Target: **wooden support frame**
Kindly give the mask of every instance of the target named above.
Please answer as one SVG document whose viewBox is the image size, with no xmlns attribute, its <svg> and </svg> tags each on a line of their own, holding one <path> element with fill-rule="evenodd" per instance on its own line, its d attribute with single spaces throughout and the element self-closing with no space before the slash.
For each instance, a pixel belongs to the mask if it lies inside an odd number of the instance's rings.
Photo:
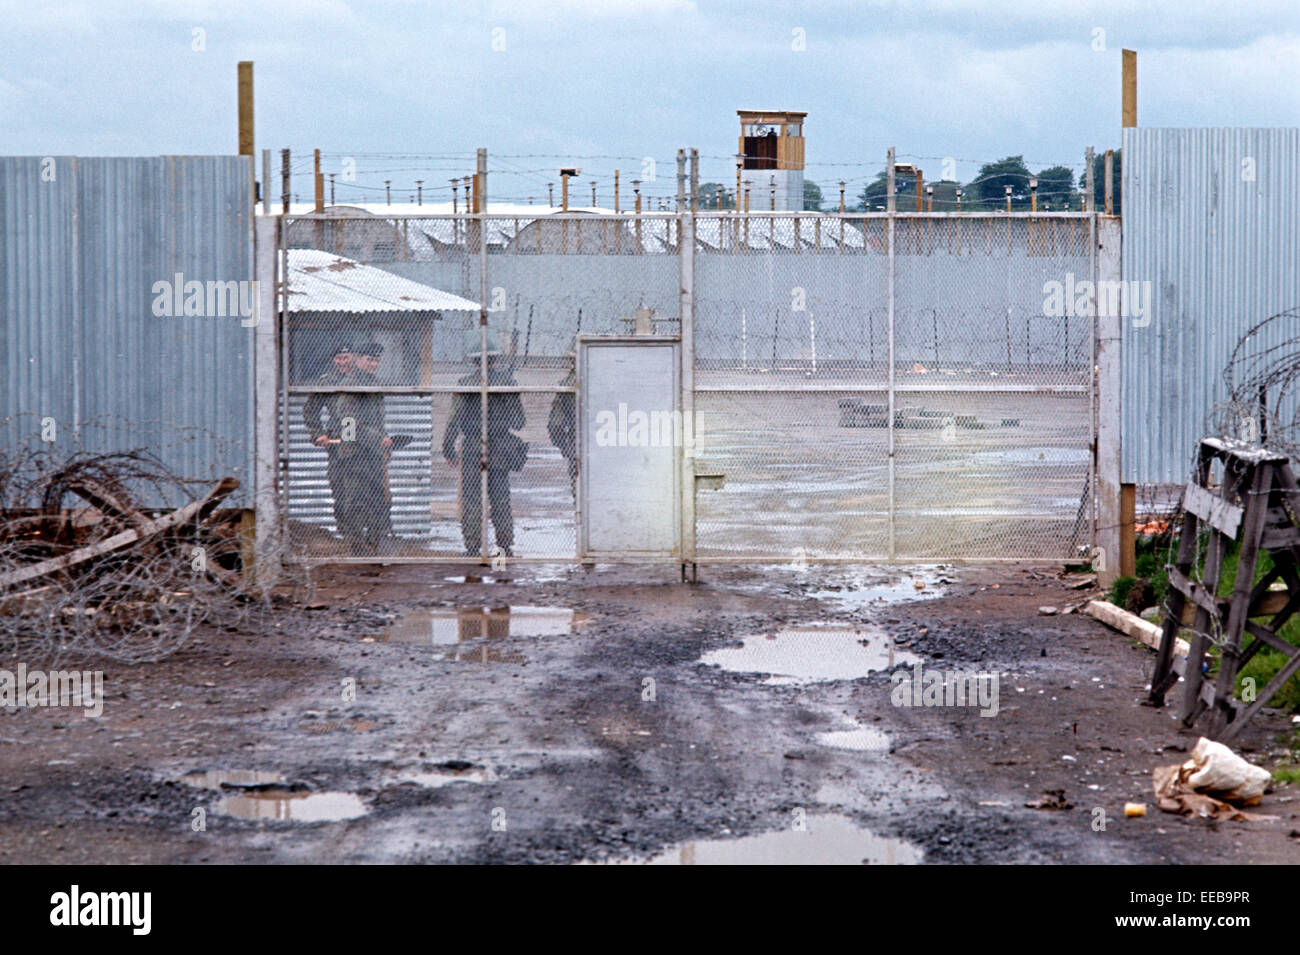
<svg viewBox="0 0 1300 955">
<path fill-rule="evenodd" d="M 1184 514 L 1177 557 L 1167 569 L 1171 586 L 1150 697 L 1152 703 L 1159 706 L 1181 675 L 1185 683 L 1178 717 L 1190 728 L 1208 709 L 1211 714 L 1208 736 L 1221 741 L 1230 741 L 1291 677 L 1300 671 L 1300 649 L 1278 636 L 1281 628 L 1300 608 L 1300 489 L 1286 456 L 1266 449 L 1208 437 L 1201 442 L 1195 476 L 1183 495 Z M 1245 706 L 1233 697 L 1240 669 L 1265 645 L 1283 653 L 1288 659 L 1267 686 Z M 1231 594 L 1225 598 L 1217 594 L 1222 563 L 1233 540 L 1240 543 L 1239 560 Z M 1190 648 L 1183 666 L 1174 657 L 1174 648 L 1189 607 L 1194 610 Z M 1212 686 L 1206 681 L 1203 671 L 1210 640 L 1221 649 L 1220 666 Z M 1223 465 L 1223 479 L 1216 496 L 1208 487 L 1215 461 Z M 1258 582 L 1254 579 L 1261 553 L 1269 555 L 1274 565 Z M 1201 533 L 1209 533 L 1202 567 L 1196 553 Z M 1266 625 L 1251 619 L 1271 615 Z M 1277 590 L 1279 578 L 1286 590 Z"/>
</svg>

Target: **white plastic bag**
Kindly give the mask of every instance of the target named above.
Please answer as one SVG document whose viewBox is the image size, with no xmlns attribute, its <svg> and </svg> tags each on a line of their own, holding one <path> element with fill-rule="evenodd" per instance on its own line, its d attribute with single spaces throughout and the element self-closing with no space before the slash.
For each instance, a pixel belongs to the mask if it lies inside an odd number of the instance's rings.
<svg viewBox="0 0 1300 955">
<path fill-rule="evenodd" d="M 1248 805 L 1258 802 L 1271 779 L 1269 772 L 1244 760 L 1225 745 L 1203 737 L 1198 740 L 1184 769 L 1192 772 L 1185 777 L 1188 784 L 1199 792 L 1211 794 L 1235 803 Z"/>
</svg>

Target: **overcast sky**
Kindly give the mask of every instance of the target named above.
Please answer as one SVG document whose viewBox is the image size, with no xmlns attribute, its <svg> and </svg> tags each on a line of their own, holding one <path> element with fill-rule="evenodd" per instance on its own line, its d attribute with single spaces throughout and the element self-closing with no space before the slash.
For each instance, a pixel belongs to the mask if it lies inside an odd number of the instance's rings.
<svg viewBox="0 0 1300 955">
<path fill-rule="evenodd" d="M 589 201 L 592 174 L 606 204 L 614 167 L 626 182 L 640 174 L 645 156 L 658 160 L 653 195 L 672 193 L 675 149 L 699 147 L 705 180 L 733 181 L 740 106 L 806 110 L 807 178 L 820 183 L 829 199 L 843 177 L 854 192 L 879 169 L 890 144 L 937 176 L 944 156 L 955 158 L 957 178 L 969 180 L 981 162 L 1022 153 L 1033 170 L 1059 163 L 1081 167 L 1084 147 L 1119 145 L 1121 48 L 1139 50 L 1139 124 L 1146 126 L 1300 126 L 1300 5 L 1297 0 L 1140 2 L 857 0 L 806 5 L 756 0 L 502 0 L 498 2 L 387 0 L 242 0 L 154 2 L 150 0 L 0 0 L 0 149 L 9 154 L 148 155 L 236 152 L 236 61 L 256 62 L 256 147 L 293 148 L 295 173 L 309 171 L 311 147 L 324 150 L 326 172 L 355 157 L 357 185 L 339 185 L 338 200 L 382 193 L 384 178 L 393 179 L 396 200 L 425 178 L 427 197 L 447 198 L 449 177 L 471 173 L 475 147 L 489 148 L 492 198 L 545 202 L 546 186 L 562 163 L 583 166 L 578 195 Z M 294 189 L 310 192 L 309 176 L 299 176 Z"/>
</svg>

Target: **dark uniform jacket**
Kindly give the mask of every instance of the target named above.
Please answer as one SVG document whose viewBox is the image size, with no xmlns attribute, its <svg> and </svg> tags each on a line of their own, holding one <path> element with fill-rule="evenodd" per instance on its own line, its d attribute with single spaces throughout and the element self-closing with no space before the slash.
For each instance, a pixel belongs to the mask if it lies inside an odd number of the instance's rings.
<svg viewBox="0 0 1300 955">
<path fill-rule="evenodd" d="M 556 395 L 552 404 L 548 420 L 548 434 L 552 442 L 565 458 L 572 460 L 576 454 L 576 394 L 563 392 Z M 576 374 L 571 371 L 562 382 L 562 386 L 570 386 L 576 383 Z"/>
<path fill-rule="evenodd" d="M 350 392 L 330 393 L 319 392 L 310 395 L 303 408 L 303 417 L 309 433 L 309 439 L 313 444 L 322 435 L 341 440 L 345 420 L 351 418 L 355 425 L 353 440 L 329 446 L 330 452 L 347 458 L 359 451 L 377 451 L 385 433 L 384 403 L 382 395 Z M 366 385 L 375 383 L 375 376 L 363 373 L 344 375 L 333 367 L 322 374 L 318 380 L 319 385 Z M 328 412 L 328 427 L 322 422 L 322 412 Z"/>
<path fill-rule="evenodd" d="M 524 427 L 525 419 L 520 394 L 489 394 L 488 409 L 488 465 L 490 469 L 518 470 L 523 466 L 528 447 L 514 432 Z M 455 393 L 442 447 L 443 456 L 450 461 L 455 457 L 457 436 L 461 437 L 462 462 L 468 459 L 478 460 L 480 437 L 480 393 L 475 390 Z M 512 386 L 518 384 L 508 370 L 489 369 L 489 385 Z M 456 385 L 477 388 L 481 376 L 476 372 L 459 378 Z"/>
<path fill-rule="evenodd" d="M 303 418 L 309 433 L 309 440 L 313 443 L 322 436 L 337 438 L 341 437 L 342 418 L 355 413 L 350 407 L 350 400 L 356 396 L 345 393 L 328 393 L 318 392 L 310 395 L 304 405 Z M 351 375 L 342 374 L 335 368 L 330 368 L 317 379 L 317 385 L 350 385 L 355 383 L 355 378 Z M 322 424 L 322 411 L 328 412 L 328 429 Z"/>
</svg>

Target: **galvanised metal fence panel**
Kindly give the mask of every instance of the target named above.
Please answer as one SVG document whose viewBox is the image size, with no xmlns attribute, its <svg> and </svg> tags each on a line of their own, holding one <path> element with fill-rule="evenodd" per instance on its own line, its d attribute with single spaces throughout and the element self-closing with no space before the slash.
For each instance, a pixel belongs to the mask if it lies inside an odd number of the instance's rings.
<svg viewBox="0 0 1300 955">
<path fill-rule="evenodd" d="M 693 277 L 693 447 L 696 472 L 714 475 L 694 492 L 695 534 L 682 559 L 807 560 L 1070 558 L 1091 541 L 1092 324 L 1089 316 L 1054 313 L 1044 300 L 1051 281 L 1074 284 L 1092 277 L 1092 220 L 1085 216 L 895 216 L 892 257 L 889 215 L 696 214 L 694 255 L 681 254 L 683 219 L 674 214 L 561 214 L 540 210 L 537 216 L 300 216 L 287 219 L 281 268 L 288 268 L 284 442 L 288 449 L 287 516 L 304 556 L 347 556 L 571 559 L 577 556 L 576 337 L 680 334 L 684 268 Z M 329 411 L 362 424 L 351 438 L 330 421 Z M 333 358 L 342 347 L 380 353 L 369 359 Z"/>
<path fill-rule="evenodd" d="M 524 420 L 518 435 L 528 446 L 520 468 L 511 475 L 510 497 L 519 540 L 514 552 L 522 557 L 573 558 L 577 549 L 576 336 L 626 334 L 637 309 L 651 309 L 661 330 L 675 329 L 679 310 L 678 259 L 670 240 L 676 217 L 643 215 L 637 223 L 626 217 L 554 214 L 539 219 L 488 218 L 487 283 L 488 333 L 514 368 Z"/>
<path fill-rule="evenodd" d="M 1246 337 L 1256 325 L 1300 303 L 1300 128 L 1136 128 L 1122 129 L 1122 274 L 1133 295 L 1140 295 L 1141 309 L 1129 309 L 1121 323 L 1122 481 L 1139 484 L 1186 482 L 1202 436 L 1223 425 L 1217 407 L 1240 381 L 1229 381 L 1234 349 L 1243 341 L 1243 355 L 1258 356 L 1295 338 L 1294 329 L 1279 321 Z M 1269 407 L 1270 418 L 1294 421 L 1295 406 Z"/>
<path fill-rule="evenodd" d="M 234 475 L 244 484 L 226 503 L 237 507 L 251 502 L 253 301 L 252 186 L 248 156 L 89 157 L 0 157 L 0 443 L 9 448 L 40 440 L 43 418 L 55 426 L 56 449 L 103 453 L 143 450 L 156 455 L 172 473 L 201 482 Z M 155 508 L 185 503 L 155 488 L 140 488 L 141 504 Z"/>
</svg>

